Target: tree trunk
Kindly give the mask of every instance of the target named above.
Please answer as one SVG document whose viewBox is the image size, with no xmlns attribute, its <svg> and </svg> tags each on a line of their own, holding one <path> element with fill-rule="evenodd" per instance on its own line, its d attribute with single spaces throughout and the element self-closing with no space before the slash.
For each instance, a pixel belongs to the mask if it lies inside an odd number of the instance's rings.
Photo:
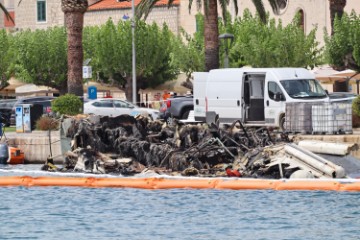
<svg viewBox="0 0 360 240">
<path fill-rule="evenodd" d="M 88 4 L 87 0 L 62 0 L 61 2 L 63 11 L 65 15 L 65 24 L 67 31 L 68 55 L 68 74 L 67 72 L 68 93 L 73 94 L 77 96 L 83 96 L 83 83 L 82 72 L 83 58 L 82 35 L 84 16 L 85 11 L 87 10 Z"/>
<path fill-rule="evenodd" d="M 212 69 L 219 69 L 219 42 L 218 17 L 217 4 L 217 0 L 209 0 L 209 4 L 208 8 L 204 5 L 205 16 L 204 23 L 204 35 L 205 41 L 204 39 L 205 51 L 205 65 L 206 71 L 210 71 Z"/>
<path fill-rule="evenodd" d="M 133 101 L 131 100 L 132 98 L 132 76 L 127 77 L 124 79 L 126 79 L 125 90 L 124 88 L 126 99 L 129 101 Z M 135 102 L 134 104 L 136 104 Z"/>
<path fill-rule="evenodd" d="M 329 0 L 330 13 L 331 27 L 331 35 L 335 34 L 334 33 L 334 20 L 336 16 L 336 15 L 340 18 L 341 18 L 344 12 L 344 8 L 346 5 L 346 0 Z"/>
</svg>

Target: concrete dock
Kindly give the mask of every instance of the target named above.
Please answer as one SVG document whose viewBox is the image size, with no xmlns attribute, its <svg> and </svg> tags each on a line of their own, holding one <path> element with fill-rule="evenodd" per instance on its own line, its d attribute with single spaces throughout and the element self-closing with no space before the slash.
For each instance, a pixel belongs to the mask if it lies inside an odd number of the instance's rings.
<svg viewBox="0 0 360 240">
<path fill-rule="evenodd" d="M 7 142 L 9 146 L 19 147 L 25 154 L 25 163 L 40 164 L 44 164 L 48 157 L 52 155 L 53 159 L 56 164 L 62 164 L 64 159 L 62 152 L 61 140 L 60 135 L 60 131 L 51 131 L 49 135 L 49 131 L 32 131 L 31 133 L 27 133 L 5 132 L 5 135 L 1 138 L 0 142 Z M 348 143 L 356 143 L 360 145 L 360 129 L 354 129 L 353 134 L 335 135 L 305 135 L 299 134 L 290 136 L 294 141 L 305 140 L 319 140 L 327 142 Z M 360 150 L 351 152 L 351 155 L 355 157 L 360 159 Z M 70 144 L 69 142 L 67 147 L 70 148 Z"/>
<path fill-rule="evenodd" d="M 44 164 L 48 157 L 52 156 L 56 164 L 60 164 L 63 163 L 63 158 L 60 140 L 60 131 L 33 131 L 30 133 L 23 133 L 9 132 L 5 132 L 0 141 L 1 142 L 6 142 L 10 146 L 17 147 L 23 151 L 25 156 L 25 163 L 40 164 Z"/>
</svg>

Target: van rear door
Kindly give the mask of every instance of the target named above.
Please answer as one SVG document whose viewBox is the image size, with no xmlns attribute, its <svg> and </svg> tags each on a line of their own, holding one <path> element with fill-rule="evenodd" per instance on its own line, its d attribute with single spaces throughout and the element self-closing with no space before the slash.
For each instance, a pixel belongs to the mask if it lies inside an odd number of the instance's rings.
<svg viewBox="0 0 360 240">
<path fill-rule="evenodd" d="M 205 104 L 206 86 L 206 81 L 209 73 L 207 72 L 195 72 L 194 75 L 194 82 L 193 95 L 194 113 L 194 117 L 196 121 L 200 121 L 205 122 L 206 120 L 206 108 Z"/>
</svg>

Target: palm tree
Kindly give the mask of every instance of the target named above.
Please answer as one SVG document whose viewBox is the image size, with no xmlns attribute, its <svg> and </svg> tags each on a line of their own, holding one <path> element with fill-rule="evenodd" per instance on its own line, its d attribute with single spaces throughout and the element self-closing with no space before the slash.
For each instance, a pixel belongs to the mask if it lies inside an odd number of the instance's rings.
<svg viewBox="0 0 360 240">
<path fill-rule="evenodd" d="M 218 17 L 218 4 L 217 0 L 197 0 L 197 6 L 201 6 L 203 3 L 205 16 L 204 23 L 204 34 L 205 56 L 205 63 L 206 71 L 219 68 L 219 40 Z M 137 15 L 140 19 L 143 14 L 145 19 L 149 13 L 155 5 L 159 0 L 141 0 L 140 4 L 137 7 Z M 266 13 L 263 4 L 263 0 L 252 0 L 253 3 L 262 21 L 266 22 Z M 229 0 L 218 0 L 222 11 L 222 15 L 225 21 L 227 7 L 229 4 Z M 279 0 L 268 0 L 272 8 L 276 11 L 279 7 Z M 238 13 L 238 8 L 236 0 L 233 1 L 236 14 Z M 171 6 L 173 4 L 174 0 L 168 0 L 168 6 Z M 193 0 L 189 0 L 189 9 L 190 11 L 193 1 Z"/>
<path fill-rule="evenodd" d="M 84 18 L 84 14 L 88 7 L 88 0 L 61 0 L 62 11 L 64 12 L 65 16 L 65 23 L 67 30 L 68 40 L 68 82 L 68 93 L 70 93 L 79 96 L 83 96 L 82 70 L 83 58 L 82 35 L 83 26 Z M 13 20 L 6 9 L 3 4 L 0 3 L 0 8 L 5 14 L 9 18 L 13 21 Z M 19 0 L 18 6 L 20 4 L 22 0 Z"/>
<path fill-rule="evenodd" d="M 341 18 L 344 12 L 344 9 L 346 5 L 347 1 L 345 0 L 329 0 L 330 15 L 331 25 L 331 35 L 335 34 L 334 33 L 333 28 L 334 30 L 334 20 L 337 15 L 340 19 Z"/>
<path fill-rule="evenodd" d="M 65 23 L 67 31 L 68 53 L 68 93 L 73 94 L 79 96 L 83 96 L 83 82 L 82 73 L 83 57 L 82 34 L 84 22 L 84 14 L 88 7 L 88 0 L 61 0 L 61 4 L 62 10 L 65 15 Z"/>
</svg>

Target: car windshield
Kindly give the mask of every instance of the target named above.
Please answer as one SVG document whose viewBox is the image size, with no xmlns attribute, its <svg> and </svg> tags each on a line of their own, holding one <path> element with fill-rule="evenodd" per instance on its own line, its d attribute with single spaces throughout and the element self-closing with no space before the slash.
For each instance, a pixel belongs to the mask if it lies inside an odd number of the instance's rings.
<svg viewBox="0 0 360 240">
<path fill-rule="evenodd" d="M 317 80 L 313 79 L 302 79 L 300 80 L 284 80 L 280 81 L 282 85 L 290 97 L 295 98 L 325 98 L 327 95 L 325 91 Z"/>
</svg>

